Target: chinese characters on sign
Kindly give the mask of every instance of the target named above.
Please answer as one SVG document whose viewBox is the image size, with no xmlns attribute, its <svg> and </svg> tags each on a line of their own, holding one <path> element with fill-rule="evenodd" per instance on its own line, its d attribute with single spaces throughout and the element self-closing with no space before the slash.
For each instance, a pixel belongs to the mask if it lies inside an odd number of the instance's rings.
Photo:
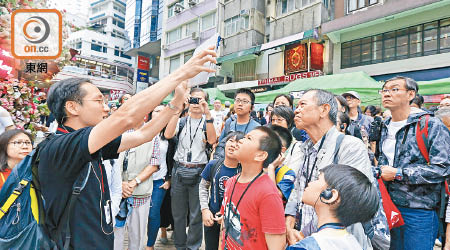
<svg viewBox="0 0 450 250">
<path fill-rule="evenodd" d="M 270 78 L 266 79 L 258 80 L 258 86 L 262 85 L 266 85 L 281 84 L 286 83 L 297 80 L 297 79 L 308 78 L 316 77 L 324 75 L 323 74 L 323 72 L 319 70 L 315 70 L 317 71 L 314 71 L 299 73 L 283 76 Z"/>
<path fill-rule="evenodd" d="M 287 45 L 285 51 L 285 74 L 288 74 L 307 70 L 307 53 L 306 44 L 295 44 L 291 45 Z"/>
<path fill-rule="evenodd" d="M 138 69 L 140 69 L 148 71 L 149 69 L 149 58 L 147 57 L 142 56 L 138 56 Z"/>
<path fill-rule="evenodd" d="M 47 63 L 37 63 L 30 62 L 26 63 L 25 73 L 47 73 Z"/>
</svg>

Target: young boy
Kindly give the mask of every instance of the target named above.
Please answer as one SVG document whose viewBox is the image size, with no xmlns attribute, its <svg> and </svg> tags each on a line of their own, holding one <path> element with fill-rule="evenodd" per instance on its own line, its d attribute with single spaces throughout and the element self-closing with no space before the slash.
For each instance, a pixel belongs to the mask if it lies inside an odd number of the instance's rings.
<svg viewBox="0 0 450 250">
<path fill-rule="evenodd" d="M 354 236 L 346 231 L 346 227 L 355 223 L 367 221 L 373 217 L 378 209 L 379 203 L 379 199 L 376 188 L 369 180 L 366 176 L 356 169 L 346 165 L 336 165 L 332 164 L 322 169 L 319 179 L 310 183 L 305 190 L 301 200 L 306 204 L 313 206 L 318 217 L 318 231 L 310 236 L 287 248 L 289 250 L 330 250 L 341 249 L 362 250 L 362 248 Z"/>
<path fill-rule="evenodd" d="M 279 191 L 279 195 L 283 200 L 284 207 L 289 198 L 290 194 L 294 187 L 295 172 L 286 165 L 282 164 L 285 158 L 283 155 L 290 146 L 292 141 L 292 135 L 288 129 L 280 126 L 272 125 L 268 127 L 270 127 L 279 137 L 281 141 L 282 145 L 281 153 L 279 157 L 273 162 L 268 166 L 267 171 L 268 175 L 272 181 L 276 184 Z"/>
<path fill-rule="evenodd" d="M 236 143 L 244 137 L 244 133 L 238 131 L 230 133 L 225 139 L 225 158 L 222 158 L 210 161 L 206 166 L 201 175 L 202 179 L 199 186 L 199 193 L 200 205 L 202 213 L 202 218 L 204 226 L 204 230 L 206 250 L 217 250 L 218 248 L 220 231 L 220 225 L 214 221 L 214 216 L 220 209 L 224 195 L 225 187 L 227 180 L 237 174 L 239 170 L 238 167 L 238 161 L 233 154 L 236 148 Z"/>
<path fill-rule="evenodd" d="M 270 163 L 277 158 L 281 151 L 281 142 L 277 135 L 268 127 L 259 126 L 250 132 L 237 144 L 237 148 L 233 155 L 237 158 L 242 166 L 242 172 L 228 181 L 226 186 L 224 198 L 220 213 L 223 214 L 223 220 L 221 238 L 221 249 L 247 249 L 251 250 L 256 249 L 284 249 L 286 242 L 286 229 L 284 219 L 284 211 L 281 199 L 275 186 L 267 175 L 263 173 L 263 168 L 267 168 Z M 222 215 L 216 215 L 215 221 L 222 220 Z"/>
</svg>

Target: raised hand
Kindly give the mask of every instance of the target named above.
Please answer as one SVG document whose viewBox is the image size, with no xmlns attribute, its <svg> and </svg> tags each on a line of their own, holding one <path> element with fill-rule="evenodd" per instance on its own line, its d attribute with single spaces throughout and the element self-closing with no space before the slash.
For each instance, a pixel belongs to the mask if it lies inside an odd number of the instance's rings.
<svg viewBox="0 0 450 250">
<path fill-rule="evenodd" d="M 216 60 L 217 54 L 214 50 L 214 46 L 211 47 L 192 57 L 183 65 L 174 72 L 181 80 L 187 80 L 194 77 L 201 72 L 207 72 L 212 73 L 216 71 L 216 70 L 209 67 L 204 66 L 205 63 L 210 62 L 216 64 L 217 62 Z"/>
</svg>

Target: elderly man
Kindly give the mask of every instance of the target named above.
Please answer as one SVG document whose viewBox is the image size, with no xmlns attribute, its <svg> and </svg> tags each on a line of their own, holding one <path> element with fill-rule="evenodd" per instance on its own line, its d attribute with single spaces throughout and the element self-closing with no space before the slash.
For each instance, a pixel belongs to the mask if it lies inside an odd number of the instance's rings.
<svg viewBox="0 0 450 250">
<path fill-rule="evenodd" d="M 446 108 L 450 108 L 450 96 L 447 96 L 443 98 L 440 103 L 439 108 L 439 109 Z"/>
<path fill-rule="evenodd" d="M 210 111 L 211 115 L 214 120 L 213 124 L 216 132 L 217 137 L 218 136 L 220 136 L 224 119 L 226 115 L 225 111 L 222 110 L 222 104 L 220 100 L 218 99 L 217 98 L 214 102 L 214 109 Z"/>
<path fill-rule="evenodd" d="M 418 91 L 418 85 L 413 79 L 405 77 L 396 77 L 386 81 L 380 91 L 383 106 L 391 111 L 392 116 L 383 124 L 379 146 L 380 152 L 379 163 L 382 179 L 386 182 L 386 186 L 393 202 L 401 212 L 405 225 L 391 229 L 392 240 L 390 249 L 418 249 L 432 249 L 438 232 L 438 217 L 436 212 L 441 198 L 440 192 L 443 183 L 450 174 L 450 153 L 448 149 L 450 142 L 450 132 L 439 119 L 430 116 L 429 112 L 411 112 L 410 102 L 416 95 Z M 424 145 L 426 153 L 421 149 L 420 145 Z M 423 133 L 421 137 L 419 133 Z"/>
<path fill-rule="evenodd" d="M 372 171 L 366 148 L 362 141 L 352 136 L 346 136 L 341 133 L 335 128 L 338 110 L 338 104 L 333 94 L 327 91 L 321 90 L 308 90 L 301 98 L 295 111 L 295 124 L 298 129 L 304 129 L 307 133 L 310 139 L 302 144 L 297 144 L 293 150 L 293 155 L 287 165 L 296 172 L 295 188 L 290 197 L 285 210 L 288 241 L 290 245 L 317 231 L 317 217 L 313 207 L 302 203 L 301 198 L 306 187 L 311 181 L 317 180 L 321 169 L 333 163 L 348 165 L 358 169 L 374 182 Z M 359 223 L 351 226 L 348 229 L 358 240 L 363 249 L 372 249 L 372 245 L 369 239 L 364 232 L 363 226 Z M 340 147 L 336 148 L 338 140 L 341 142 Z"/>
</svg>

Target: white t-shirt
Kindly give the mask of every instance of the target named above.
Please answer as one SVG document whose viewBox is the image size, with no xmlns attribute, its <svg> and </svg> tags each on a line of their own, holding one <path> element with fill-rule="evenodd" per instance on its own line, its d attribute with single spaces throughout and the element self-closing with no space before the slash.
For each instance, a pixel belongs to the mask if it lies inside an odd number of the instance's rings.
<svg viewBox="0 0 450 250">
<path fill-rule="evenodd" d="M 203 164 L 208 163 L 208 159 L 205 151 L 206 147 L 206 138 L 203 127 L 204 127 L 205 119 L 204 117 L 200 119 L 195 119 L 188 116 L 185 124 L 180 134 L 180 138 L 178 138 L 178 143 L 176 151 L 174 156 L 174 160 L 182 163 Z M 191 152 L 191 159 L 189 162 L 187 158 L 189 152 Z M 176 130 L 176 134 L 178 134 L 179 128 L 179 121 Z"/>
<path fill-rule="evenodd" d="M 8 111 L 2 107 L 0 107 L 0 134 L 4 132 L 6 127 L 13 126 L 14 124 L 10 115 Z"/>
<path fill-rule="evenodd" d="M 166 159 L 168 148 L 169 143 L 168 140 L 162 140 L 160 136 L 159 137 L 159 154 L 160 168 L 157 172 L 153 174 L 153 178 L 154 182 L 156 180 L 164 179 L 166 175 L 168 170 L 167 167 Z"/>
<path fill-rule="evenodd" d="M 392 120 L 388 126 L 388 135 L 384 142 L 383 141 L 382 150 L 385 156 L 386 156 L 389 163 L 389 166 L 393 166 L 394 159 L 395 153 L 396 139 L 396 135 L 399 130 L 406 125 L 407 120 L 402 120 L 404 121 L 393 122 Z"/>
<path fill-rule="evenodd" d="M 226 115 L 224 112 L 225 111 L 220 111 L 210 110 L 211 116 L 214 120 L 213 124 L 216 132 L 216 135 L 219 136 L 221 132 L 223 121 Z"/>
</svg>

